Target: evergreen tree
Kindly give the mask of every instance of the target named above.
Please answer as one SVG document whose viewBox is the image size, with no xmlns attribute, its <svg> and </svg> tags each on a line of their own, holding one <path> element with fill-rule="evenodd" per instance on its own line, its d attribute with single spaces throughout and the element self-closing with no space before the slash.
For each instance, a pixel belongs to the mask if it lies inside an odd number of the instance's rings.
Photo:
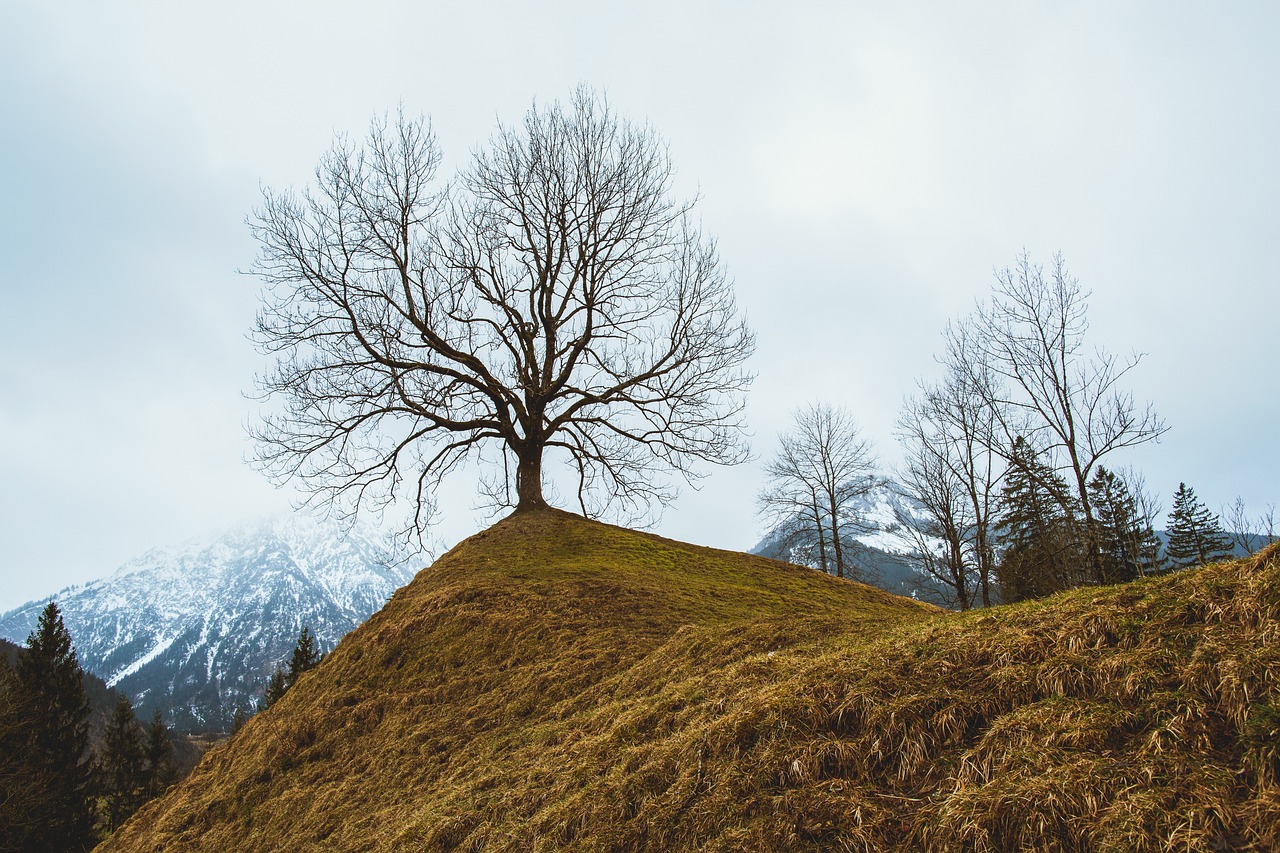
<svg viewBox="0 0 1280 853">
<path fill-rule="evenodd" d="M 113 831 L 138 809 L 147 798 L 148 776 L 146 764 L 147 752 L 143 742 L 143 734 L 130 701 L 125 695 L 119 694 L 112 714 L 103 732 L 102 749 L 99 761 L 103 799 L 103 821 L 107 831 Z"/>
<path fill-rule="evenodd" d="M 307 626 L 303 626 L 290 659 L 288 672 L 286 676 L 286 688 L 293 686 L 302 673 L 315 667 L 319 662 L 321 658 L 312 635 Z"/>
<path fill-rule="evenodd" d="M 237 706 L 233 715 L 231 731 L 233 735 L 241 730 L 247 721 L 248 717 L 243 707 Z"/>
<path fill-rule="evenodd" d="M 275 672 L 269 679 L 265 694 L 263 708 L 269 707 L 281 698 L 288 689 L 292 687 L 304 672 L 315 667 L 322 659 L 308 626 L 303 626 L 291 655 L 287 672 L 278 665 Z"/>
<path fill-rule="evenodd" d="M 40 787 L 32 816 L 33 829 L 20 849 L 55 853 L 88 850 L 96 843 L 92 833 L 92 771 L 88 742 L 89 704 L 83 688 L 83 673 L 56 603 L 51 601 L 41 614 L 35 631 L 28 637 L 27 646 L 18 656 L 13 683 L 30 708 L 26 728 L 26 744 L 32 775 L 31 785 Z"/>
<path fill-rule="evenodd" d="M 31 740 L 32 703 L 30 696 L 21 691 L 6 655 L 0 653 L 0 851 L 15 851 L 33 849 L 31 839 L 42 825 L 45 792 L 51 787 L 53 781 L 47 767 L 35 760 Z"/>
<path fill-rule="evenodd" d="M 1086 581 L 1088 565 L 1084 557 L 1077 533 L 1077 521 L 1067 485 L 1059 475 L 1041 461 L 1031 446 L 1020 437 L 1015 441 L 1001 496 L 1001 509 L 995 530 L 1001 553 L 996 572 L 1004 601 L 1013 601 L 1039 597 L 1076 586 Z"/>
<path fill-rule="evenodd" d="M 161 711 L 157 708 L 154 712 L 152 720 L 145 733 L 145 747 L 147 767 L 146 784 L 148 797 L 156 797 L 176 781 L 176 768 L 174 762 L 174 749 L 169 729 L 163 721 Z"/>
<path fill-rule="evenodd" d="M 1105 580 L 1109 583 L 1124 582 L 1159 571 L 1159 545 L 1153 529 L 1139 514 L 1136 498 L 1124 480 L 1100 465 L 1088 486 L 1095 517 L 1095 541 L 1101 553 Z"/>
<path fill-rule="evenodd" d="M 282 668 L 278 665 L 274 673 L 269 679 L 264 698 L 264 708 L 272 705 L 283 696 L 288 686 L 285 675 Z"/>
<path fill-rule="evenodd" d="M 1168 541 L 1166 549 L 1173 570 L 1180 569 L 1219 561 L 1230 557 L 1233 552 L 1232 543 L 1220 524 L 1219 518 L 1197 499 L 1193 490 L 1181 482 L 1175 495 L 1168 523 Z"/>
</svg>

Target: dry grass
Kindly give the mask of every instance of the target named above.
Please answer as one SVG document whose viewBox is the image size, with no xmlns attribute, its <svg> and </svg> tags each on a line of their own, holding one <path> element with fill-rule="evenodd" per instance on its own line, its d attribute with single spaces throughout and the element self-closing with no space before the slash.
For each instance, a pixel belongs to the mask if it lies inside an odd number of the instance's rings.
<svg viewBox="0 0 1280 853">
<path fill-rule="evenodd" d="M 187 782 L 143 810 L 103 850 L 785 850 L 816 849 L 1265 850 L 1280 846 L 1280 553 L 1117 587 L 1076 591 L 1039 602 L 959 616 L 773 561 L 690 546 L 550 512 L 513 517 L 464 543 L 426 570 L 272 708 L 207 757 Z"/>
</svg>

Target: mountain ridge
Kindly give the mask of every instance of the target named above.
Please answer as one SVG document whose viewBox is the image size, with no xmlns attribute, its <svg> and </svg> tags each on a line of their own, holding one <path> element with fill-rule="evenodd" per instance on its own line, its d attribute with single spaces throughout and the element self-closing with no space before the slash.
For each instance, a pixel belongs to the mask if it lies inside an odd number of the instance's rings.
<svg viewBox="0 0 1280 853">
<path fill-rule="evenodd" d="M 0 615 L 0 637 L 24 638 L 48 599 L 57 600 L 83 666 L 130 696 L 143 716 L 158 706 L 183 731 L 227 731 L 237 709 L 251 711 L 273 667 L 284 659 L 304 624 L 326 649 L 384 603 L 388 596 L 412 577 L 401 555 L 364 528 L 345 529 L 301 514 L 244 523 L 220 536 L 194 539 L 178 546 L 154 548 L 126 563 L 105 578 L 72 587 Z"/>
</svg>

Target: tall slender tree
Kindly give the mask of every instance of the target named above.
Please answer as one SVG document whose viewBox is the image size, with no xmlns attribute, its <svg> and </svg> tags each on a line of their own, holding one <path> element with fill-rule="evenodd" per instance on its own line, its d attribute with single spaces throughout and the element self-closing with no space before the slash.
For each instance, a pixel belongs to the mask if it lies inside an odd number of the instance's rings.
<svg viewBox="0 0 1280 853">
<path fill-rule="evenodd" d="M 779 451 L 765 467 L 769 482 L 758 498 L 761 513 L 775 528 L 782 526 L 808 531 L 817 541 L 823 570 L 844 578 L 852 567 L 848 558 L 849 535 L 859 524 L 852 511 L 857 499 L 870 493 L 876 484 L 874 452 L 849 412 L 825 404 L 814 404 L 795 413 L 793 429 L 779 437 Z"/>
<path fill-rule="evenodd" d="M 174 750 L 171 733 L 168 726 L 164 723 L 161 711 L 157 708 L 154 712 L 152 720 L 145 732 L 145 746 L 147 770 L 146 779 L 147 795 L 154 798 L 176 781 L 177 772 L 174 760 Z"/>
<path fill-rule="evenodd" d="M 36 835 L 43 827 L 46 805 L 45 800 L 46 792 L 52 789 L 55 781 L 48 763 L 38 759 L 33 748 L 31 727 L 34 716 L 32 697 L 21 690 L 6 655 L 0 653 L 0 851 L 39 849 L 35 842 Z"/>
<path fill-rule="evenodd" d="M 978 384 L 991 381 L 978 360 L 980 356 L 961 326 L 953 325 L 947 329 L 948 356 L 942 361 L 948 370 L 943 380 L 935 385 L 922 384 L 920 394 L 907 400 L 897 422 L 897 434 L 906 458 L 898 476 L 907 493 L 925 511 L 925 518 L 903 517 L 899 521 L 916 540 L 917 564 L 927 573 L 951 592 L 947 597 L 964 610 L 974 603 L 990 606 L 995 572 L 994 526 L 999 483 L 1006 467 L 998 450 L 993 447 L 997 419 Z M 940 539 L 946 543 L 942 553 L 934 552 L 931 540 Z"/>
<path fill-rule="evenodd" d="M 287 679 L 282 667 L 278 665 L 269 679 L 264 696 L 263 707 L 270 707 L 282 697 L 286 691 L 288 686 Z"/>
<path fill-rule="evenodd" d="M 1095 542 L 1102 554 L 1106 580 L 1113 583 L 1126 581 L 1158 571 L 1158 541 L 1150 524 L 1140 513 L 1136 496 L 1122 477 L 1099 465 L 1088 487 L 1095 512 L 1096 533 Z"/>
<path fill-rule="evenodd" d="M 1071 506 L 1063 506 L 1064 519 L 1077 524 L 1076 536 L 1085 546 L 1082 558 L 1092 571 L 1082 582 L 1106 583 L 1107 571 L 1101 550 L 1096 543 L 1096 518 L 1088 484 L 1097 466 L 1112 453 L 1159 438 L 1168 429 L 1150 404 L 1140 404 L 1124 386 L 1127 376 L 1142 359 L 1138 353 L 1123 359 L 1085 343 L 1089 327 L 1086 308 L 1087 296 L 1059 253 L 1047 272 L 1023 251 L 1013 267 L 997 272 L 997 283 L 990 303 L 979 308 L 972 324 L 974 342 L 982 357 L 976 363 L 998 381 L 974 383 L 987 394 L 991 411 L 997 415 L 1004 438 L 992 445 L 1009 449 L 1016 434 L 1031 437 L 1053 467 L 1062 472 L 1071 490 L 1063 495 Z"/>
<path fill-rule="evenodd" d="M 1004 601 L 1014 601 L 1039 597 L 1079 585 L 1088 578 L 1088 568 L 1077 532 L 1078 524 L 1073 512 L 1070 487 L 1060 475 L 1040 460 L 1039 456 L 1025 439 L 1017 438 L 1013 444 L 1009 468 L 1002 487 L 1001 514 L 995 530 L 1002 550 L 996 572 Z"/>
<path fill-rule="evenodd" d="M 1232 542 L 1221 526 L 1218 517 L 1197 499 L 1193 489 L 1182 482 L 1175 493 L 1167 527 L 1168 539 L 1166 550 L 1172 569 L 1176 570 L 1219 561 L 1230 557 L 1233 550 Z"/>
<path fill-rule="evenodd" d="M 147 756 L 142 733 L 130 700 L 123 694 L 119 694 L 111 715 L 103 731 L 101 752 L 99 758 L 103 806 L 103 822 L 107 831 L 113 831 L 135 812 L 148 796 Z"/>
<path fill-rule="evenodd" d="M 17 691 L 29 700 L 30 715 L 27 722 L 29 756 L 33 770 L 33 785 L 41 785 L 35 830 L 28 836 L 23 850 L 66 852 L 87 850 L 95 844 L 92 829 L 93 781 L 88 736 L 89 704 L 83 688 L 83 672 L 56 603 L 50 600 L 17 660 L 14 681 Z"/>
<path fill-rule="evenodd" d="M 972 524 L 959 479 L 930 444 L 921 443 L 914 446 L 899 479 L 906 494 L 923 512 L 923 518 L 911 513 L 899 513 L 898 522 L 913 544 L 913 561 L 919 570 L 941 587 L 943 600 L 963 611 L 971 608 L 979 592 L 979 577 L 968 551 Z"/>
<path fill-rule="evenodd" d="M 321 656 L 316 646 L 314 637 L 311 633 L 308 626 L 303 626 L 301 630 L 292 653 L 285 678 L 286 687 L 292 687 L 296 682 L 303 672 L 313 668 L 320 662 Z"/>
</svg>

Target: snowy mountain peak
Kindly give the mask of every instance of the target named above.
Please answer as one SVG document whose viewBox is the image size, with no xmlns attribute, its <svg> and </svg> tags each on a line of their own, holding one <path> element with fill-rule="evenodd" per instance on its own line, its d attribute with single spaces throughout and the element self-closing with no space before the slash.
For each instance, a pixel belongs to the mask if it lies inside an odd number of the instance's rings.
<svg viewBox="0 0 1280 853">
<path fill-rule="evenodd" d="M 322 648 L 332 648 L 339 639 L 382 606 L 390 595 L 413 577 L 411 558 L 368 527 L 333 524 L 301 513 L 247 522 L 217 537 L 190 540 L 178 546 L 155 548 L 119 567 L 108 577 L 55 594 L 83 666 L 132 696 L 146 714 L 157 705 L 191 730 L 225 728 L 237 708 L 251 706 L 273 668 L 286 657 L 303 625 L 310 627 Z M 0 636 L 23 643 L 47 598 L 0 615 Z"/>
</svg>

